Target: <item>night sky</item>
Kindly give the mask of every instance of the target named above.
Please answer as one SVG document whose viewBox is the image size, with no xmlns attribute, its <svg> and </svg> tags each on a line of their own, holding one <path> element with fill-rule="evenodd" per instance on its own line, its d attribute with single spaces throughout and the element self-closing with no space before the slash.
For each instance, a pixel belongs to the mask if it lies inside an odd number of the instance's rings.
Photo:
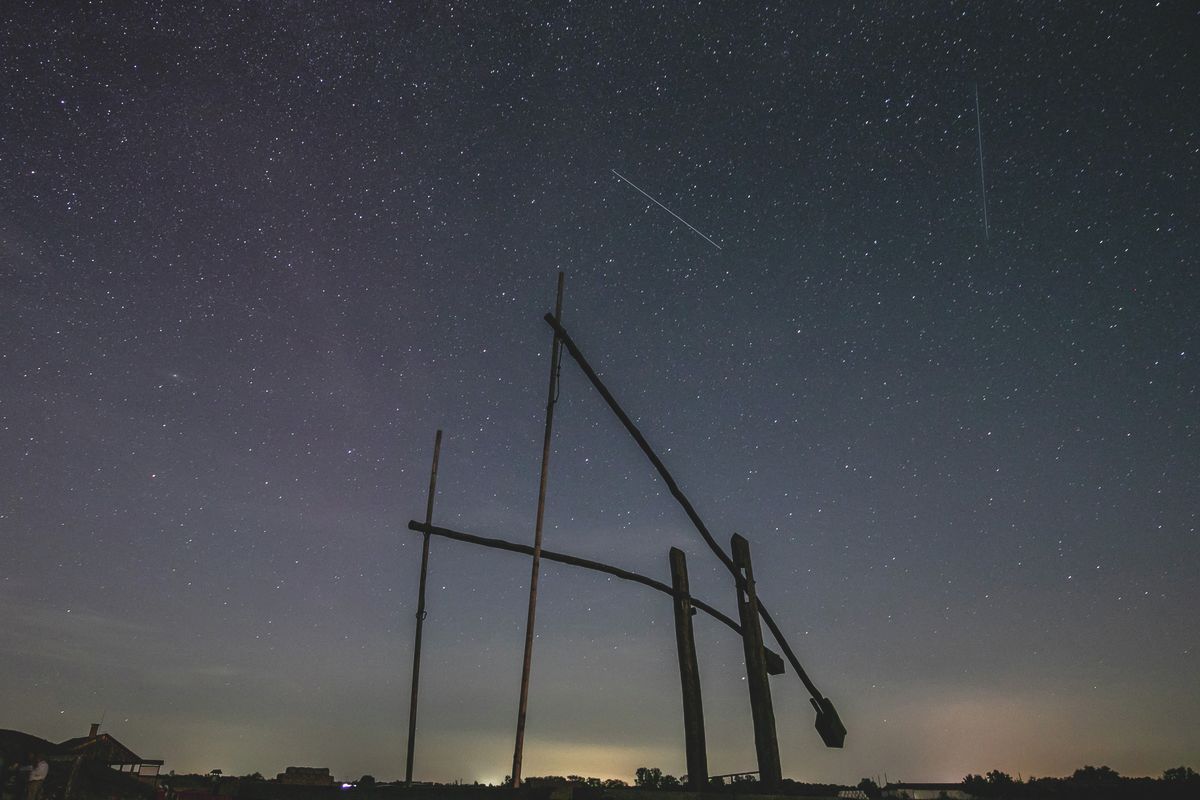
<svg viewBox="0 0 1200 800">
<path fill-rule="evenodd" d="M 1200 533 L 1199 63 L 1200 19 L 1193 3 L 526 3 L 205 3 L 4 3 L 0 33 L 0 725 L 61 741 L 96 723 L 168 770 L 276 773 L 288 765 L 330 766 L 338 777 L 402 777 L 420 540 L 405 525 L 423 513 L 435 429 L 445 429 L 434 523 L 532 544 L 556 272 L 566 271 L 565 324 L 725 545 L 735 530 L 751 540 L 760 591 L 817 685 L 834 700 L 849 731 L 844 751 L 822 747 L 804 689 L 792 673 L 772 679 L 785 776 L 811 781 L 950 780 L 996 767 L 1028 778 L 1100 763 L 1135 776 L 1200 762 Z M 685 773 L 680 695 L 670 601 L 652 591 L 549 563 L 543 568 L 524 772 L 630 778 L 638 765 Z M 510 770 L 529 575 L 527 557 L 433 541 L 415 777 L 498 781 Z M 687 550 L 694 593 L 734 615 L 732 582 L 598 396 L 572 362 L 564 363 L 549 486 L 545 545 L 668 579 L 668 547 Z M 756 769 L 741 645 L 726 627 L 696 617 L 712 773 Z M 983 230 L 974 86 L 979 87 L 989 232 Z M 720 246 L 720 250 L 614 175 L 615 169 Z"/>
</svg>

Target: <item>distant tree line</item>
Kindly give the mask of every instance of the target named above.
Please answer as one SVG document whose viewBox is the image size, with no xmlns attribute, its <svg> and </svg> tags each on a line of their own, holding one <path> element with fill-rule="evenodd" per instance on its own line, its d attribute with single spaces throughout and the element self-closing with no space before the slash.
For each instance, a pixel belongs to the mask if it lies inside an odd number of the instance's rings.
<svg viewBox="0 0 1200 800">
<path fill-rule="evenodd" d="M 654 791 L 685 791 L 688 784 L 688 775 L 677 777 L 663 773 L 661 769 L 656 767 L 639 767 L 635 772 L 634 787 L 640 789 Z M 835 795 L 843 787 L 835 784 L 803 783 L 784 778 L 773 794 L 804 796 L 808 795 L 825 796 Z M 746 793 L 754 791 L 758 780 L 755 775 L 746 773 L 732 776 L 728 781 L 720 777 L 709 777 L 708 790 L 714 792 Z"/>
<path fill-rule="evenodd" d="M 986 775 L 968 774 L 962 782 L 962 788 L 973 796 L 987 800 L 1137 800 L 1145 798 L 1152 800 L 1194 800 L 1200 797 L 1200 775 L 1189 767 L 1182 766 L 1166 770 L 1160 778 L 1141 777 L 1137 778 L 1123 777 L 1108 766 L 1086 766 L 1077 770 L 1069 777 L 1020 779 L 998 770 L 989 771 Z M 883 788 L 870 778 L 864 778 L 857 786 L 872 800 L 883 796 Z"/>
<path fill-rule="evenodd" d="M 1200 774 L 1189 767 L 1181 766 L 1166 770 L 1159 778 L 1122 776 L 1108 766 L 1084 766 L 1068 777 L 1053 777 L 1020 779 L 998 770 L 992 770 L 983 775 L 968 774 L 961 783 L 962 789 L 981 800 L 1143 800 L 1200 800 Z M 560 776 L 527 777 L 523 782 L 531 786 L 577 786 L 599 791 L 629 788 L 627 781 L 574 775 Z M 634 774 L 634 788 L 646 791 L 681 791 L 687 787 L 687 776 L 676 777 L 665 773 L 658 767 L 639 767 Z M 831 796 L 848 787 L 832 784 L 810 784 L 784 779 L 775 794 L 800 796 L 813 795 Z M 710 779 L 710 790 L 737 793 L 753 792 L 757 780 L 753 773 L 733 776 L 728 783 L 719 778 Z M 220 770 L 213 770 L 207 775 L 168 775 L 164 783 L 181 789 L 190 782 L 200 783 L 222 778 Z M 869 778 L 863 778 L 856 787 L 872 800 L 883 798 L 884 788 Z M 364 775 L 357 783 L 358 787 L 370 789 L 378 784 L 372 775 Z M 258 772 L 240 777 L 244 781 L 261 781 L 265 778 Z"/>
<path fill-rule="evenodd" d="M 566 785 L 581 786 L 596 789 L 611 789 L 628 788 L 629 784 L 623 780 L 615 779 L 603 779 L 576 775 L 558 776 L 536 776 L 523 778 L 522 784 L 532 786 L 559 786 Z M 504 785 L 508 784 L 511 779 L 510 776 L 505 776 Z"/>
<path fill-rule="evenodd" d="M 1200 775 L 1189 767 L 1182 766 L 1166 770 L 1160 778 L 1141 777 L 1137 778 L 1123 777 L 1108 766 L 1084 766 L 1068 777 L 1018 779 L 996 769 L 983 775 L 968 774 L 960 784 L 965 791 L 982 800 L 1143 800 L 1200 800 Z M 651 791 L 668 791 L 686 789 L 687 775 L 677 778 L 656 767 L 639 767 L 635 772 L 634 785 L 637 789 Z M 776 793 L 787 795 L 834 795 L 845 787 L 832 784 L 807 784 L 784 779 Z M 738 775 L 726 783 L 719 778 L 712 779 L 710 789 L 742 793 L 751 790 L 757 781 L 753 775 Z M 856 787 L 872 800 L 883 797 L 884 789 L 871 779 L 865 777 Z M 586 784 L 612 788 L 624 786 L 622 781 L 607 781 L 602 784 Z"/>
</svg>

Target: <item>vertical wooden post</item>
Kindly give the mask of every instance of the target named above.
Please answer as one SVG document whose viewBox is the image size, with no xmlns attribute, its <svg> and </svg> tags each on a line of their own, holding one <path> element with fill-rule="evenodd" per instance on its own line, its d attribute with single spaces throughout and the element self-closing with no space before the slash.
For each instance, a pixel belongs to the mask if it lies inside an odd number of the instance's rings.
<svg viewBox="0 0 1200 800">
<path fill-rule="evenodd" d="M 526 723 L 539 575 L 543 534 L 543 527 L 549 460 L 551 450 L 554 409 L 557 400 L 560 366 L 560 338 L 556 330 L 552 343 L 549 385 L 547 399 L 538 501 L 535 524 L 535 536 L 525 638 L 517 724 L 511 780 L 511 788 L 520 788 L 524 734 Z M 564 273 L 559 271 L 557 283 L 555 318 L 561 320 L 563 300 Z"/>
<path fill-rule="evenodd" d="M 747 671 L 760 783 L 764 789 L 770 790 L 778 787 L 782 776 L 773 708 L 765 661 L 757 598 L 747 539 L 735 533 L 731 539 L 732 559 L 737 571 L 738 606 L 743 638 L 743 646 Z"/>
<path fill-rule="evenodd" d="M 418 600 L 411 688 L 409 722 L 405 774 L 405 783 L 412 781 L 416 726 L 416 715 L 418 699 L 423 623 L 426 616 L 426 584 L 430 546 L 430 536 L 427 532 L 423 538 Z M 435 497 L 438 466 L 442 436 L 440 428 L 436 433 L 426 508 L 426 525 L 431 525 Z"/>
<path fill-rule="evenodd" d="M 694 612 L 691 601 L 685 553 L 677 548 L 671 548 L 670 553 L 675 629 L 682 690 L 685 740 L 689 790 L 699 792 L 707 788 L 708 772 L 702 700 L 692 621 Z"/>
</svg>

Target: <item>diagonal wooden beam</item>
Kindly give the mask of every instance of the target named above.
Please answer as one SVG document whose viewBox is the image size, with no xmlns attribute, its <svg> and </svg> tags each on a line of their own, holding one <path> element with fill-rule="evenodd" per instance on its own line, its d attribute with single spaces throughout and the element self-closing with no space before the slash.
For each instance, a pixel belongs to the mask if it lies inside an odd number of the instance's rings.
<svg viewBox="0 0 1200 800">
<path fill-rule="evenodd" d="M 744 588 L 744 579 L 730 557 L 717 542 L 696 510 L 660 458 L 597 374 L 555 314 L 547 313 L 544 318 L 573 359 L 655 468 L 666 486 L 712 551 L 734 577 L 740 588 Z M 817 712 L 816 727 L 827 747 L 843 747 L 845 730 L 831 701 L 822 695 L 804 669 L 778 626 L 763 603 L 758 601 L 758 612 L 800 679 L 811 695 L 811 702 Z"/>
</svg>

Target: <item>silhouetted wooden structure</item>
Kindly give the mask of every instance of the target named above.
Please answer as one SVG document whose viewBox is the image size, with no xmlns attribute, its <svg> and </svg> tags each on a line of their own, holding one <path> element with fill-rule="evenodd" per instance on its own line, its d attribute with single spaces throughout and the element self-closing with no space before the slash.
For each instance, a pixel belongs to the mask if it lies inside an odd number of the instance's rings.
<svg viewBox="0 0 1200 800">
<path fill-rule="evenodd" d="M 696 510 L 653 449 L 601 380 L 570 335 L 554 315 L 546 314 L 544 319 L 556 332 L 561 343 L 655 468 L 673 496 L 681 506 L 710 549 L 725 566 L 739 583 L 742 579 L 732 560 L 719 546 Z M 817 713 L 815 726 L 827 747 L 837 748 L 843 747 L 846 731 L 831 701 L 819 691 L 798 660 L 786 639 L 764 604 L 759 601 L 758 606 L 759 613 L 800 679 L 810 693 L 810 701 Z"/>
<path fill-rule="evenodd" d="M 609 391 L 561 323 L 563 276 L 559 274 L 555 313 L 543 317 L 554 331 L 534 545 L 529 546 L 434 526 L 431 520 L 437 465 L 437 444 L 425 522 L 409 521 L 408 528 L 424 536 L 406 779 L 411 782 L 421 627 L 424 611 L 424 587 L 430 535 L 532 556 L 532 575 L 511 786 L 519 787 L 538 581 L 541 559 L 598 571 L 653 588 L 673 597 L 676 642 L 680 672 L 689 788 L 697 791 L 708 787 L 708 774 L 702 701 L 692 625 L 693 613 L 700 609 L 737 631 L 743 642 L 761 788 L 768 791 L 778 787 L 782 778 L 774 712 L 768 676 L 784 673 L 783 659 L 764 645 L 761 623 L 765 623 L 808 692 L 816 714 L 815 727 L 827 747 L 841 748 L 847 733 L 832 703 L 814 685 L 756 591 L 748 540 L 735 533 L 731 540 L 732 557 L 725 553 L 655 451 Z M 561 348 L 566 350 L 649 460 L 715 556 L 724 564 L 734 579 L 739 616 L 737 622 L 690 594 L 684 552 L 674 547 L 669 552 L 672 585 L 600 562 L 542 549 L 542 534 L 554 407 L 557 399 Z"/>
</svg>

